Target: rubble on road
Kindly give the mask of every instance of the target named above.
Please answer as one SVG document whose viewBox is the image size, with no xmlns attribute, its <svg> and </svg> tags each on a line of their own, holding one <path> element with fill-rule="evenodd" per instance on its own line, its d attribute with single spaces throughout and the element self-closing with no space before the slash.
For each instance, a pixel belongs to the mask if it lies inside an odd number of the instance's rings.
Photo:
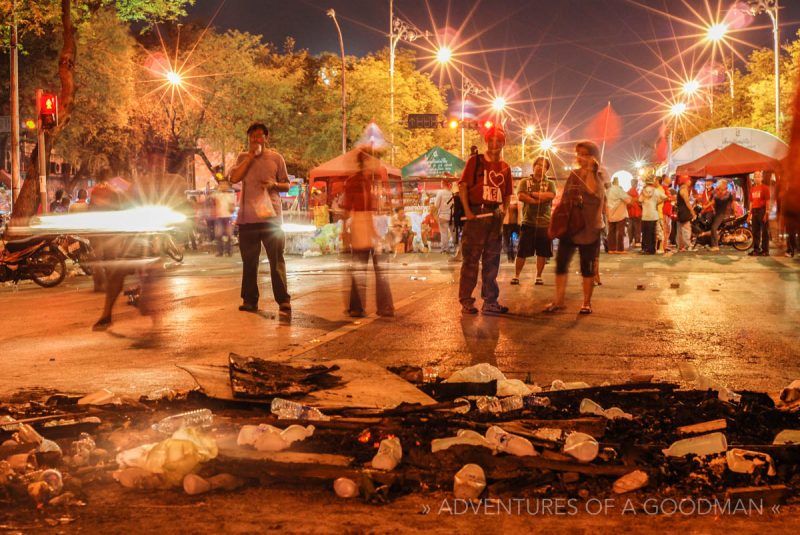
<svg viewBox="0 0 800 535">
<path fill-rule="evenodd" d="M 633 382 L 592 387 L 584 383 L 555 381 L 546 388 L 509 379 L 498 369 L 485 364 L 466 369 L 447 382 L 418 368 L 397 370 L 405 379 L 369 363 L 341 360 L 327 366 L 276 362 L 231 354 L 228 367 L 193 368 L 201 385 L 210 385 L 210 391 L 175 392 L 166 388 L 130 401 L 104 389 L 87 397 L 56 394 L 45 401 L 0 405 L 0 506 L 27 505 L 53 511 L 53 522 L 70 508 L 90 504 L 93 489 L 116 484 L 136 492 L 172 492 L 182 489 L 189 497 L 214 492 L 234 492 L 241 486 L 319 481 L 342 498 L 360 498 L 372 503 L 382 503 L 404 493 L 442 489 L 464 498 L 558 496 L 603 498 L 617 495 L 754 496 L 777 502 L 797 499 L 800 486 L 800 435 L 794 383 L 781 394 L 688 389 L 639 377 Z M 692 376 L 690 383 L 718 385 Z"/>
</svg>

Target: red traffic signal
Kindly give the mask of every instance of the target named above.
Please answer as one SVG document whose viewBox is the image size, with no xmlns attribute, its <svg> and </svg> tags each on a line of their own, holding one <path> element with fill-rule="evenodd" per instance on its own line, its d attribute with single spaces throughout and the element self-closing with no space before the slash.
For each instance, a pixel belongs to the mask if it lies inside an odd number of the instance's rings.
<svg viewBox="0 0 800 535">
<path fill-rule="evenodd" d="M 42 93 L 38 104 L 39 110 L 39 114 L 42 128 L 51 128 L 56 126 L 58 122 L 57 115 L 58 102 L 57 95 L 52 93 Z"/>
</svg>

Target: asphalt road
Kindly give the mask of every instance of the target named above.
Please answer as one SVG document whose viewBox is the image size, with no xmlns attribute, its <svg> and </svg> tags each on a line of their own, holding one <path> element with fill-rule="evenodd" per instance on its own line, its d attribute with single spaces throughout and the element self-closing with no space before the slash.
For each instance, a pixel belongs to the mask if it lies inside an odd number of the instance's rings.
<svg viewBox="0 0 800 535">
<path fill-rule="evenodd" d="M 261 265 L 261 314 L 238 312 L 240 260 L 201 253 L 187 255 L 183 265 L 168 265 L 163 299 L 166 313 L 161 337 L 151 337 L 151 323 L 121 298 L 116 307 L 112 329 L 94 333 L 90 327 L 99 316 L 104 296 L 92 292 L 89 277 L 72 275 L 59 287 L 45 290 L 29 283 L 0 287 L 0 398 L 24 391 L 48 390 L 87 392 L 106 387 L 119 393 L 140 394 L 162 387 L 191 388 L 194 381 L 175 364 L 194 363 L 225 363 L 228 353 L 323 360 L 343 357 L 370 360 L 383 365 L 415 364 L 439 366 L 443 375 L 463 366 L 485 361 L 498 366 L 510 377 L 523 378 L 528 374 L 541 386 L 555 379 L 585 381 L 591 384 L 628 379 L 633 374 L 653 374 L 658 380 L 678 380 L 678 364 L 691 361 L 703 373 L 736 389 L 777 390 L 800 376 L 800 262 L 783 257 L 751 258 L 741 253 L 723 250 L 723 254 L 695 253 L 665 257 L 644 257 L 634 254 L 601 257 L 602 286 L 596 291 L 592 316 L 577 316 L 581 291 L 574 270 L 568 287 L 568 311 L 552 316 L 540 312 L 553 294 L 552 264 L 545 269 L 545 286 L 533 286 L 533 265 L 523 274 L 521 286 L 510 286 L 513 266 L 504 263 L 500 274 L 501 302 L 512 308 L 509 317 L 461 317 L 456 297 L 459 265 L 435 253 L 401 255 L 388 263 L 397 316 L 391 320 L 371 316 L 355 320 L 344 314 L 347 263 L 338 257 L 288 258 L 289 282 L 295 312 L 290 322 L 279 321 L 269 288 L 268 264 Z M 374 313 L 375 305 L 372 296 L 368 310 Z"/>
</svg>

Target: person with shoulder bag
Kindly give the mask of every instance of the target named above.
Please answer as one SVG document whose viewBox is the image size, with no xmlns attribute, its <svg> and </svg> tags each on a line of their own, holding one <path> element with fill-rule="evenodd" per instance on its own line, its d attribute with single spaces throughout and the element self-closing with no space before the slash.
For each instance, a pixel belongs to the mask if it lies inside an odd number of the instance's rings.
<svg viewBox="0 0 800 535">
<path fill-rule="evenodd" d="M 576 249 L 579 253 L 581 274 L 583 278 L 583 305 L 580 310 L 580 314 L 592 314 L 591 300 L 594 286 L 595 264 L 599 255 L 600 239 L 603 226 L 603 214 L 607 179 L 606 175 L 600 168 L 600 150 L 592 141 L 580 141 L 575 148 L 576 158 L 579 168 L 572 171 L 566 183 L 561 201 L 552 215 L 549 231 L 551 238 L 559 238 L 559 245 L 556 254 L 556 280 L 554 301 L 543 310 L 547 313 L 553 313 L 565 309 L 565 294 L 569 265 Z"/>
</svg>

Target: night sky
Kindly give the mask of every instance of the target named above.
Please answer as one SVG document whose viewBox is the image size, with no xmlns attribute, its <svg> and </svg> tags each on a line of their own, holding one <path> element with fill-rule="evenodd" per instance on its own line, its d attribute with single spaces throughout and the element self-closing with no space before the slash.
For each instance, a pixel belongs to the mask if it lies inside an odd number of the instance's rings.
<svg viewBox="0 0 800 535">
<path fill-rule="evenodd" d="M 464 64 L 467 76 L 492 92 L 508 95 L 510 112 L 516 120 L 506 126 L 512 135 L 528 121 L 544 125 L 554 138 L 565 141 L 583 137 L 592 118 L 602 113 L 608 101 L 621 118 L 622 129 L 620 139 L 606 150 L 606 160 L 610 168 L 629 167 L 632 160 L 645 155 L 657 136 L 657 124 L 669 98 L 676 98 L 680 83 L 671 81 L 689 77 L 711 61 L 712 48 L 697 46 L 709 21 L 724 19 L 733 1 L 717 0 L 395 0 L 395 15 L 438 37 L 398 46 L 417 48 L 422 65 L 432 63 L 434 44 L 452 41 L 456 62 Z M 317 54 L 324 51 L 339 52 L 336 30 L 325 11 L 334 7 L 341 24 L 347 54 L 361 56 L 387 46 L 389 0 L 199 0 L 190 11 L 190 18 L 208 21 L 222 4 L 213 24 L 220 30 L 232 28 L 262 35 L 265 41 L 280 44 L 290 35 L 299 46 Z M 759 15 L 745 27 L 732 32 L 728 43 L 744 58 L 756 47 L 772 47 L 771 23 L 767 15 Z M 800 25 L 800 0 L 781 0 L 781 40 L 795 38 Z M 438 82 L 458 86 L 461 81 L 455 68 L 445 73 L 431 64 L 427 69 Z M 730 62 L 731 47 L 724 45 L 713 54 L 719 64 L 722 50 Z M 743 64 L 742 58 L 735 58 L 740 69 Z"/>
</svg>

